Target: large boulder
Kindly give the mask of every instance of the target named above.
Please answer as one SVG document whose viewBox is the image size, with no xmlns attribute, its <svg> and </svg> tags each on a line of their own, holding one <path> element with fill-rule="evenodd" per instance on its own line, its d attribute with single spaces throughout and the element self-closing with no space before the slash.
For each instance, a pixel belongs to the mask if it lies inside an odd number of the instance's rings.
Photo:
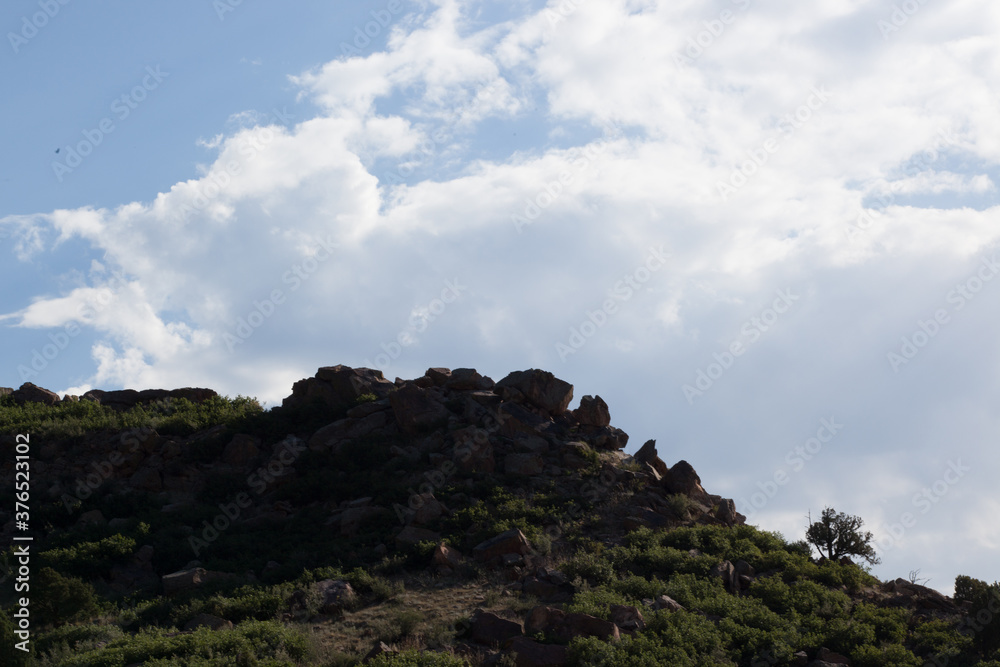
<svg viewBox="0 0 1000 667">
<path fill-rule="evenodd" d="M 390 403 L 397 423 L 403 432 L 412 435 L 424 430 L 429 430 L 443 425 L 447 423 L 451 413 L 443 404 L 427 391 L 413 384 L 406 384 L 397 391 L 390 394 Z"/>
<path fill-rule="evenodd" d="M 623 631 L 632 632 L 640 631 L 644 629 L 646 625 L 641 612 L 637 607 L 624 605 L 611 605 L 610 610 L 611 621 Z"/>
<path fill-rule="evenodd" d="M 320 604 L 319 609 L 320 613 L 328 615 L 338 615 L 351 606 L 356 599 L 355 591 L 348 582 L 341 580 L 333 580 L 327 579 L 316 583 L 315 587 L 320 596 Z"/>
<path fill-rule="evenodd" d="M 473 549 L 473 557 L 479 562 L 489 562 L 508 554 L 527 555 L 531 550 L 531 546 L 525 535 L 518 529 L 512 529 L 500 534 L 481 543 Z"/>
<path fill-rule="evenodd" d="M 440 572 L 444 573 L 456 571 L 460 568 L 464 560 L 462 554 L 457 550 L 448 546 L 442 542 L 437 545 L 432 555 L 432 565 Z"/>
<path fill-rule="evenodd" d="M 37 386 L 32 383 L 28 382 L 23 384 L 20 388 L 11 393 L 14 400 L 21 404 L 28 402 L 50 405 L 54 405 L 60 401 L 59 395 L 49 390 Z"/>
<path fill-rule="evenodd" d="M 711 499 L 701 484 L 701 480 L 694 469 L 688 462 L 681 460 L 669 469 L 668 475 L 664 476 L 663 485 L 670 493 L 676 493 L 686 495 L 692 499 L 706 505 L 712 506 Z"/>
<path fill-rule="evenodd" d="M 373 411 L 361 417 L 347 417 L 322 427 L 311 436 L 308 442 L 308 447 L 314 451 L 338 450 L 341 445 L 350 440 L 379 433 L 385 430 L 390 421 L 390 413 L 383 408 Z M 365 411 L 357 411 L 355 415 L 363 414 Z"/>
<path fill-rule="evenodd" d="M 585 425 L 599 427 L 604 427 L 610 425 L 610 414 L 608 406 L 604 400 L 599 396 L 594 397 L 586 394 L 582 399 L 579 407 L 573 411 L 573 415 L 580 424 Z"/>
<path fill-rule="evenodd" d="M 634 456 L 635 460 L 641 463 L 649 465 L 657 474 L 661 479 L 669 476 L 669 468 L 662 459 L 658 456 L 655 439 L 650 439 L 638 450 Z"/>
<path fill-rule="evenodd" d="M 398 548 L 403 548 L 426 541 L 438 542 L 441 538 L 441 534 L 430 530 L 410 525 L 401 530 L 395 537 L 395 542 Z"/>
<path fill-rule="evenodd" d="M 492 613 L 477 610 L 472 619 L 470 631 L 473 641 L 492 647 L 497 647 L 503 644 L 507 639 L 524 635 L 523 624 L 502 618 Z"/>
<path fill-rule="evenodd" d="M 563 667 L 568 664 L 568 650 L 566 646 L 547 644 L 541 644 L 525 637 L 516 637 L 506 642 L 505 651 L 515 656 L 515 667 Z"/>
<path fill-rule="evenodd" d="M 514 371 L 495 384 L 494 391 L 506 400 L 518 402 L 525 401 L 543 410 L 554 417 L 565 413 L 573 396 L 573 386 L 568 383 L 557 378 L 550 372 L 536 369 L 530 369 L 523 371 Z"/>
<path fill-rule="evenodd" d="M 356 369 L 341 365 L 319 368 L 315 377 L 301 380 L 294 384 L 292 394 L 283 400 L 282 407 L 299 407 L 306 406 L 315 401 L 323 403 L 336 411 L 341 411 L 349 408 L 355 404 L 359 396 L 366 394 L 373 394 L 378 398 L 386 398 L 394 387 L 393 383 L 385 379 L 381 371 L 365 368 Z"/>
</svg>

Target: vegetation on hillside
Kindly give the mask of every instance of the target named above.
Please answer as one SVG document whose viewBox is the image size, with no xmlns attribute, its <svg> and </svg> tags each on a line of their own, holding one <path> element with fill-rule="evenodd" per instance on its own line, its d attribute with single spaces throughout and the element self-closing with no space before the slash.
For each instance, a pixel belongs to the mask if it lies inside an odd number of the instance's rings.
<svg viewBox="0 0 1000 667">
<path fill-rule="evenodd" d="M 55 500 L 34 508 L 34 520 L 46 529 L 34 547 L 32 602 L 33 652 L 29 662 L 13 648 L 12 551 L 0 555 L 7 577 L 0 593 L 0 664 L 48 667 L 125 667 L 129 665 L 211 667 L 353 666 L 379 640 L 400 649 L 365 663 L 378 667 L 479 665 L 483 656 L 470 649 L 470 614 L 477 606 L 520 621 L 539 599 L 512 589 L 506 573 L 470 560 L 448 575 L 427 569 L 437 542 L 395 545 L 401 525 L 399 512 L 375 513 L 353 534 L 327 528 L 328 512 L 364 495 L 383 508 L 406 508 L 414 493 L 410 475 L 415 468 L 429 468 L 434 451 L 417 460 L 403 455 L 418 436 L 360 439 L 334 452 L 304 451 L 296 461 L 296 479 L 269 489 L 269 499 L 298 509 L 285 520 L 227 526 L 196 555 L 190 545 L 247 484 L 246 478 L 219 472 L 188 507 L 166 508 L 162 497 L 107 483 L 71 507 Z M 564 573 L 573 591 L 559 606 L 568 611 L 610 620 L 614 604 L 641 609 L 646 628 L 615 641 L 579 636 L 569 643 L 569 665 L 604 667 L 800 664 L 797 651 L 814 657 L 822 647 L 848 657 L 853 667 L 945 665 L 956 667 L 1000 667 L 1000 585 L 958 576 L 953 610 L 925 607 L 894 593 L 846 555 L 874 562 L 870 533 L 862 532 L 860 519 L 828 509 L 798 542 L 751 526 L 700 525 L 688 519 L 689 502 L 683 495 L 667 499 L 677 518 L 672 528 L 608 532 L 607 497 L 537 483 L 527 493 L 523 479 L 499 472 L 444 476 L 433 492 L 451 511 L 428 524 L 446 544 L 464 551 L 505 530 L 520 529 L 533 544 L 535 560 Z M 250 433 L 272 444 L 291 434 L 304 438 L 331 420 L 330 411 L 315 407 L 263 412 L 255 400 L 238 396 L 195 403 L 183 400 L 119 412 L 88 402 L 18 406 L 0 397 L 0 434 L 29 432 L 70 450 L 101 434 L 140 428 L 189 439 L 193 465 L 216 458 L 235 433 Z M 110 586 L 113 570 L 129 565 L 141 545 L 152 545 L 157 572 L 173 572 L 197 560 L 202 567 L 235 575 L 167 598 L 158 585 L 123 593 Z M 336 613 L 323 614 L 312 586 L 323 580 L 346 580 L 357 594 Z M 611 456 L 590 451 L 576 474 L 582 483 L 597 483 Z M 728 587 L 716 568 L 723 562 L 740 563 L 752 574 L 738 591 Z M 232 623 L 232 629 L 183 628 L 204 613 Z M 126 522 L 80 523 L 79 516 L 93 509 Z M 634 481 L 604 492 L 627 497 L 642 485 Z M 653 608 L 666 595 L 682 608 Z M 562 641 L 541 632 L 532 638 L 544 644 Z M 812 558 L 810 543 L 821 549 L 822 558 Z"/>
</svg>

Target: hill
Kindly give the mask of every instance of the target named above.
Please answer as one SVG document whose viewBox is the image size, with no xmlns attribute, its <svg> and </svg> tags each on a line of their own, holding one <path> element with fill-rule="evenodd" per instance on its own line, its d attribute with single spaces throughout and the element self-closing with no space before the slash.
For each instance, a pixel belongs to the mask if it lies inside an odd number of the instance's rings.
<svg viewBox="0 0 1000 667">
<path fill-rule="evenodd" d="M 1 558 L 5 574 L 0 593 L 3 663 L 83 667 L 161 666 L 406 665 L 630 666 L 635 665 L 939 665 L 1000 667 L 1000 586 L 959 576 L 954 600 L 903 578 L 883 583 L 849 559 L 813 558 L 809 545 L 748 525 L 731 500 L 708 492 L 688 462 L 664 463 L 651 439 L 632 456 L 623 453 L 629 435 L 611 425 L 609 406 L 598 396 L 584 396 L 573 410 L 573 386 L 542 370 L 516 371 L 496 383 L 472 369 L 430 369 L 420 378 L 390 382 L 379 371 L 331 366 L 295 384 L 282 406 L 265 412 L 253 398 L 226 398 L 209 389 L 97 391 L 63 398 L 31 384 L 0 391 L 0 523 L 7 548 Z M 28 605 L 16 590 L 24 535 L 31 535 Z M 30 658 L 14 648 L 25 621 L 30 627 Z M 29 492 L 30 517 L 15 516 L 18 493 Z"/>
</svg>

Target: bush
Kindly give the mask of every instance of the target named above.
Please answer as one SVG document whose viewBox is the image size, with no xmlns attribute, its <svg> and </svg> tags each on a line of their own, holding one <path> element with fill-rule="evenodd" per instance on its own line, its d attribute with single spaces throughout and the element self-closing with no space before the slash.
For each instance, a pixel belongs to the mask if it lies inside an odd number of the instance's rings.
<svg viewBox="0 0 1000 667">
<path fill-rule="evenodd" d="M 433 652 L 420 652 L 413 649 L 395 654 L 381 654 L 366 664 L 370 667 L 462 667 L 467 663 L 463 660 L 453 655 Z"/>
<path fill-rule="evenodd" d="M 562 566 L 562 571 L 572 581 L 578 577 L 594 585 L 598 585 L 606 583 L 614 577 L 615 573 L 612 563 L 607 559 L 591 552 L 580 552 Z"/>
<path fill-rule="evenodd" d="M 98 599 L 92 586 L 76 578 L 63 576 L 50 567 L 44 567 L 34 576 L 33 589 L 37 590 L 37 594 L 32 596 L 34 614 L 39 623 L 57 625 L 77 620 L 85 620 L 94 616 L 99 612 Z"/>
<path fill-rule="evenodd" d="M 47 565 L 62 572 L 86 578 L 93 578 L 107 574 L 113 563 L 130 557 L 136 549 L 136 541 L 132 538 L 117 534 L 95 542 L 84 542 L 65 548 L 50 549 L 39 554 L 41 561 Z"/>
</svg>

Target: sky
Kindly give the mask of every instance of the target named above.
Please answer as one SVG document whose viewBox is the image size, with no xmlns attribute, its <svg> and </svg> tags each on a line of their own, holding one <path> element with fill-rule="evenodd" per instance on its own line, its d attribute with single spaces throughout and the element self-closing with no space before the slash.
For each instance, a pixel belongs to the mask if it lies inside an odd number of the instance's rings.
<svg viewBox="0 0 1000 667">
<path fill-rule="evenodd" d="M 34 383 L 66 395 L 99 389 L 204 386 L 277 406 L 296 381 L 334 364 L 378 368 L 390 379 L 420 377 L 429 366 L 473 367 L 497 380 L 514 370 L 542 368 L 575 385 L 575 397 L 601 395 L 634 451 L 652 437 L 667 464 L 690 461 L 710 492 L 733 498 L 751 523 L 797 540 L 825 506 L 863 518 L 883 561 L 872 572 L 890 580 L 913 571 L 947 594 L 959 573 L 994 582 L 1000 553 L 1000 344 L 998 338 L 1000 207 L 1000 4 L 986 0 L 814 0 L 678 0 L 384 0 L 352 3 L 211 1 L 158 3 L 9 0 L 2 10 L 0 164 L 0 386 Z"/>
</svg>

